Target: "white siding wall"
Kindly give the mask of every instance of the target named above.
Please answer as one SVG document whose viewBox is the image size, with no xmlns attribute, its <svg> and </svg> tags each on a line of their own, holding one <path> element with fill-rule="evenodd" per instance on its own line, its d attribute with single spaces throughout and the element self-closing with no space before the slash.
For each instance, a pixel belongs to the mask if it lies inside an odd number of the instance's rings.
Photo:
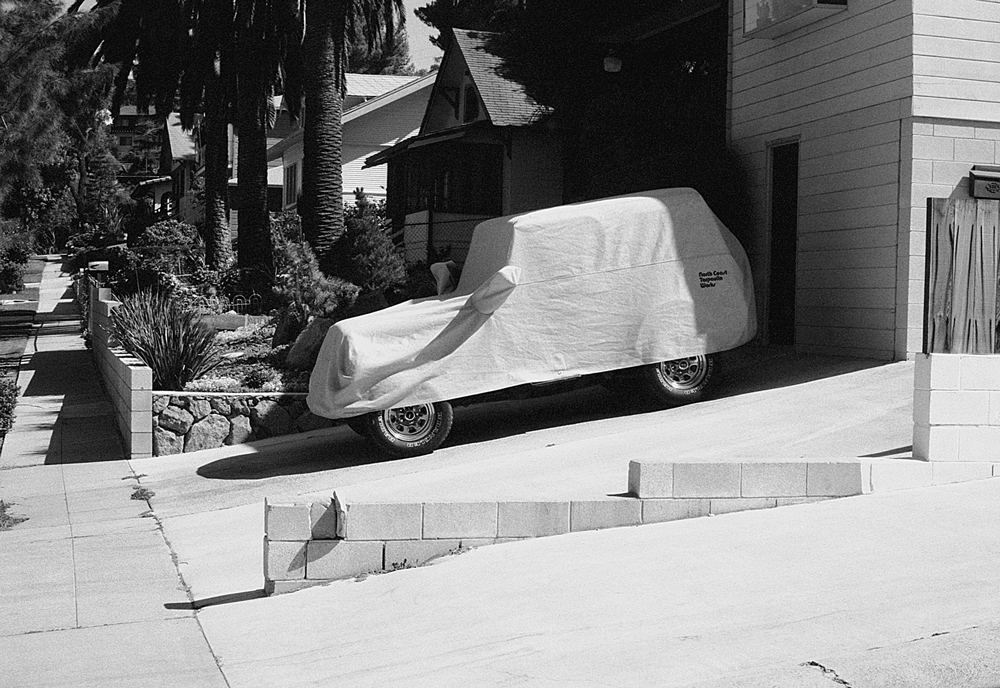
<svg viewBox="0 0 1000 688">
<path fill-rule="evenodd" d="M 914 88 L 913 115 L 920 116 L 986 121 L 1000 121 L 1000 3 L 995 0 L 912 0 L 914 16 Z"/>
<path fill-rule="evenodd" d="M 385 199 L 387 165 L 363 169 L 367 158 L 418 132 L 430 89 L 428 87 L 374 111 L 347 122 L 343 126 L 343 145 L 342 152 L 343 174 L 343 202 L 352 205 L 355 201 L 354 189 L 362 187 L 367 195 L 375 199 Z M 299 188 L 301 189 L 303 147 L 301 142 L 289 147 L 283 154 L 283 166 L 299 163 Z"/>
<path fill-rule="evenodd" d="M 515 130 L 510 158 L 505 165 L 504 212 L 508 214 L 524 212 L 559 205 L 563 202 L 562 167 L 558 139 L 546 133 Z"/>
<path fill-rule="evenodd" d="M 768 145 L 796 139 L 800 147 L 796 316 L 796 345 L 806 351 L 890 359 L 896 350 L 897 235 L 899 230 L 900 131 L 910 109 L 912 18 L 908 3 L 895 0 L 850 0 L 848 9 L 774 40 L 742 37 L 742 1 L 734 0 L 732 23 L 731 141 L 750 169 L 757 233 L 750 249 L 761 307 L 765 307 L 768 276 Z"/>
</svg>

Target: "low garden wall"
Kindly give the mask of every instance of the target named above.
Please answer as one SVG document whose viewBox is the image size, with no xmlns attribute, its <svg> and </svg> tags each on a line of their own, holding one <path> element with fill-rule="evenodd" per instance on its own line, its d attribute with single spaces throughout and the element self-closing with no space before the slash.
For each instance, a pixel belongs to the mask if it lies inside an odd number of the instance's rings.
<svg viewBox="0 0 1000 688">
<path fill-rule="evenodd" d="M 141 361 L 119 347 L 109 338 L 110 313 L 119 303 L 112 300 L 110 290 L 98 287 L 92 282 L 89 288 L 89 312 L 87 320 L 95 361 L 114 411 L 115 420 L 122 438 L 126 455 L 130 458 L 142 458 L 153 456 L 152 391 L 152 370 Z"/>
<path fill-rule="evenodd" d="M 332 499 L 317 501 L 265 500 L 263 567 L 267 594 L 284 593 L 336 580 L 418 566 L 436 558 L 481 546 L 583 531 L 644 525 L 815 502 L 850 496 L 1000 477 L 1000 463 L 981 462 L 945 463 L 894 459 L 709 459 L 695 460 L 629 462 L 627 494 L 603 499 L 527 501 L 504 500 L 382 502 L 351 499 L 350 489 L 333 493 Z M 455 495 L 462 495 L 461 484 L 455 484 Z"/>
<path fill-rule="evenodd" d="M 305 393 L 256 393 L 152 392 L 151 423 L 153 435 L 153 455 L 158 456 L 209 449 L 294 433 L 306 432 L 333 426 L 333 421 L 312 414 L 306 407 Z"/>
<path fill-rule="evenodd" d="M 87 319 L 95 361 L 112 405 L 126 454 L 130 458 L 145 458 L 213 448 L 295 433 L 307 432 L 332 426 L 335 422 L 309 413 L 305 403 L 306 393 L 223 393 L 158 391 L 153 389 L 151 369 L 119 347 L 109 337 L 110 312 L 119 304 L 111 296 L 110 290 L 101 288 L 91 281 L 89 288 L 89 313 Z M 237 316 L 236 327 L 246 322 L 245 316 Z"/>
</svg>

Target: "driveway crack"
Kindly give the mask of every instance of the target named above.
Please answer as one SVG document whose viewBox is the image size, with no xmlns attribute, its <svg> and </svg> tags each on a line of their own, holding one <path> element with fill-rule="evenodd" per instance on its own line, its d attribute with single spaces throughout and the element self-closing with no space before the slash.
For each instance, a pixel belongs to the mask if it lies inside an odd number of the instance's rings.
<svg viewBox="0 0 1000 688">
<path fill-rule="evenodd" d="M 829 678 L 833 682 L 838 685 L 844 686 L 851 688 L 851 684 L 839 676 L 836 671 L 830 669 L 815 661 L 809 661 L 802 664 L 802 666 L 813 667 L 820 669 L 825 677 Z"/>
</svg>

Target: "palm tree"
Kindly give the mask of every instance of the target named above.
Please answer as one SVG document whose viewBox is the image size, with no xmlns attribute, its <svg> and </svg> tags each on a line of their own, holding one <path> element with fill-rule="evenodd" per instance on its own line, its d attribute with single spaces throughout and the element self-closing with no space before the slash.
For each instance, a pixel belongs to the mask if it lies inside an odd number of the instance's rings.
<svg viewBox="0 0 1000 688">
<path fill-rule="evenodd" d="M 196 113 L 202 112 L 201 133 L 205 149 L 204 231 L 206 262 L 211 268 L 227 269 L 234 259 L 226 211 L 229 175 L 228 166 L 228 131 L 236 87 L 234 68 L 236 63 L 233 35 L 233 0 L 197 0 L 190 5 L 192 26 L 196 26 L 193 43 L 181 82 L 180 116 L 183 128 L 193 128 Z"/>
<path fill-rule="evenodd" d="M 303 189 L 299 207 L 304 234 L 318 256 L 325 272 L 329 270 L 333 245 L 344 232 L 344 217 L 342 195 L 342 138 L 341 119 L 343 98 L 346 92 L 347 51 L 350 43 L 363 39 L 369 45 L 384 44 L 390 53 L 396 37 L 396 28 L 405 22 L 402 0 L 306 0 L 305 8 L 306 30 L 303 44 L 305 109 L 303 139 Z"/>
<path fill-rule="evenodd" d="M 298 115 L 297 105 L 300 101 L 297 78 L 301 66 L 300 52 L 302 29 L 296 0 L 236 0 L 233 18 L 234 53 L 239 57 L 236 69 L 237 113 L 236 122 L 239 138 L 238 161 L 238 193 L 240 220 L 238 243 L 239 265 L 246 280 L 253 280 L 254 286 L 263 286 L 269 291 L 274 271 L 273 248 L 267 204 L 266 130 L 273 115 L 272 97 L 279 87 L 287 91 L 290 114 L 294 117 Z"/>
</svg>

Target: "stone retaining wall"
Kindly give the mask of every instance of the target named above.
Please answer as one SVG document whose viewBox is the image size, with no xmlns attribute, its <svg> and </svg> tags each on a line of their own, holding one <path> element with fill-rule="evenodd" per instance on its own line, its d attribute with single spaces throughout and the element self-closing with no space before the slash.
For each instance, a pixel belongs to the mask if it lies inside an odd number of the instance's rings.
<svg viewBox="0 0 1000 688">
<path fill-rule="evenodd" d="M 153 434 L 153 455 L 159 456 L 239 444 L 255 440 L 331 427 L 334 422 L 308 412 L 305 402 L 306 393 L 256 393 L 153 392 L 151 411 Z"/>
</svg>

